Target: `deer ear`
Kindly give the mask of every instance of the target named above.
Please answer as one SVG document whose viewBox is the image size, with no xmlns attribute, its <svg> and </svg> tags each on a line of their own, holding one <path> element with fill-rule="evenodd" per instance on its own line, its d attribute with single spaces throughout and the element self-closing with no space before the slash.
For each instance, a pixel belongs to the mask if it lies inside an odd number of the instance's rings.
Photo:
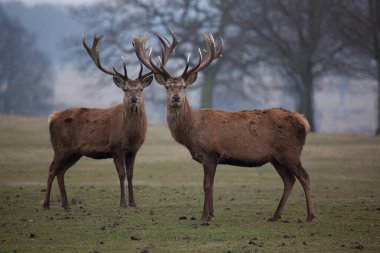
<svg viewBox="0 0 380 253">
<path fill-rule="evenodd" d="M 163 85 L 165 85 L 167 80 L 164 76 L 159 73 L 154 73 L 155 80 L 160 84 Z"/>
<path fill-rule="evenodd" d="M 113 80 L 116 86 L 122 89 L 123 89 L 125 85 L 124 81 L 119 78 L 115 77 L 113 77 Z"/>
<path fill-rule="evenodd" d="M 185 83 L 187 86 L 193 84 L 197 79 L 197 72 L 193 72 L 195 73 L 191 73 L 185 80 Z"/>
<path fill-rule="evenodd" d="M 142 83 L 142 85 L 144 88 L 149 86 L 151 83 L 153 79 L 153 75 L 150 75 L 146 77 L 141 81 Z"/>
</svg>

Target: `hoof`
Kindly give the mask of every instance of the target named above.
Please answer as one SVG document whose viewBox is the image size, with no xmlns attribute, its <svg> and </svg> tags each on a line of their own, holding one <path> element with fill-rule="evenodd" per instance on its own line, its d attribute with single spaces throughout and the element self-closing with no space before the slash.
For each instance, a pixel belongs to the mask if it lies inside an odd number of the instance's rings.
<svg viewBox="0 0 380 253">
<path fill-rule="evenodd" d="M 134 201 L 133 203 L 129 203 L 129 206 L 132 207 L 137 207 L 136 203 Z"/>
<path fill-rule="evenodd" d="M 280 218 L 281 220 L 281 216 L 279 216 L 275 215 L 267 220 L 270 222 L 275 222 L 279 220 Z"/>
<path fill-rule="evenodd" d="M 209 226 L 210 225 L 209 221 L 205 220 L 202 220 L 201 222 L 201 226 Z"/>
<path fill-rule="evenodd" d="M 127 208 L 127 204 L 125 203 L 120 203 L 120 207 L 123 208 Z"/>
<path fill-rule="evenodd" d="M 50 208 L 50 206 L 48 202 L 41 201 L 42 208 L 45 210 L 49 210 Z"/>
<path fill-rule="evenodd" d="M 315 219 L 316 218 L 314 214 L 309 214 L 307 217 L 306 221 L 308 222 L 312 222 L 314 218 Z"/>
<path fill-rule="evenodd" d="M 63 207 L 65 211 L 67 211 L 71 210 L 70 206 L 66 205 L 62 205 L 62 207 Z"/>
<path fill-rule="evenodd" d="M 202 215 L 201 220 L 203 222 L 207 222 L 211 220 L 212 216 L 210 215 Z"/>
</svg>

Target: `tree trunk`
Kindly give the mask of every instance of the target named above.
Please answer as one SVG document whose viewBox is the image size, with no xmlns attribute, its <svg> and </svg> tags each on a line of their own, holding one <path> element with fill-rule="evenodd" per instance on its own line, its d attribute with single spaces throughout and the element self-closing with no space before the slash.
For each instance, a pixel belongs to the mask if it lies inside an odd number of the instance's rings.
<svg viewBox="0 0 380 253">
<path fill-rule="evenodd" d="M 12 112 L 11 113 L 10 98 L 11 97 L 9 93 L 10 92 L 5 92 L 2 96 L 1 101 L 2 99 L 2 105 L 0 107 L 0 113 L 3 114 L 11 114 Z"/>
<path fill-rule="evenodd" d="M 312 73 L 303 75 L 302 80 L 301 92 L 300 105 L 300 113 L 301 113 L 305 116 L 309 123 L 310 127 L 310 131 L 313 132 L 315 131 L 314 112 L 313 93 L 314 95 L 313 84 L 313 79 L 311 74 Z"/>
<path fill-rule="evenodd" d="M 375 133 L 376 135 L 380 135 L 380 60 L 378 60 L 377 63 L 377 80 L 378 84 L 377 99 L 377 128 Z"/>
<path fill-rule="evenodd" d="M 205 77 L 201 93 L 201 108 L 212 108 L 213 102 L 213 94 L 215 86 L 215 77 L 214 73 L 215 73 L 214 69 L 207 71 L 207 75 L 205 75 Z"/>
</svg>

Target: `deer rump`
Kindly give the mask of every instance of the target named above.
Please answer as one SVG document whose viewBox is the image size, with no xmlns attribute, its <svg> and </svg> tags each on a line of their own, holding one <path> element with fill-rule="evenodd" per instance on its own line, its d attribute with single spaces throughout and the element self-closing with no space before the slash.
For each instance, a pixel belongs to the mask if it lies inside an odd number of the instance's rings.
<svg viewBox="0 0 380 253">
<path fill-rule="evenodd" d="M 309 128 L 307 121 L 302 115 L 279 108 L 262 110 L 248 110 L 236 112 L 229 112 L 220 110 L 200 109 L 200 121 L 202 123 L 194 133 L 192 139 L 194 143 L 189 148 L 194 160 L 202 163 L 205 155 L 213 154 L 218 164 L 224 164 L 236 166 L 251 167 L 257 167 L 273 161 L 280 161 L 291 158 L 288 156 L 300 156 Z"/>
</svg>

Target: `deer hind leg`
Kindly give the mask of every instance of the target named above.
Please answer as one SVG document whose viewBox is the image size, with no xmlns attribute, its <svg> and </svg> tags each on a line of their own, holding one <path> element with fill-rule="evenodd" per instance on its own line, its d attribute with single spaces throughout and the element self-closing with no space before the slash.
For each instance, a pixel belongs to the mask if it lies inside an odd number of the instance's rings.
<svg viewBox="0 0 380 253">
<path fill-rule="evenodd" d="M 310 222 L 315 218 L 315 214 L 311 195 L 310 188 L 310 177 L 306 170 L 303 167 L 300 161 L 298 161 L 295 166 L 290 166 L 289 168 L 291 172 L 300 182 L 303 188 L 306 200 L 307 206 L 307 221 Z"/>
<path fill-rule="evenodd" d="M 288 198 L 295 182 L 295 178 L 285 167 L 281 165 L 277 162 L 272 162 L 272 166 L 273 165 L 283 181 L 284 185 L 284 188 L 282 197 L 274 214 L 272 218 L 267 219 L 272 222 L 276 221 L 281 218 L 281 215 L 283 211 Z"/>
<path fill-rule="evenodd" d="M 62 204 L 65 203 L 67 207 L 67 197 L 65 191 L 63 179 L 63 176 L 59 176 L 63 173 L 76 162 L 80 158 L 75 159 L 64 157 L 66 158 L 55 156 L 49 168 L 49 173 L 47 181 L 47 187 L 45 197 L 43 201 L 43 208 L 45 209 L 49 209 L 50 207 L 50 197 L 53 180 L 57 175 L 57 179 L 61 195 L 61 198 Z M 63 190 L 64 195 L 62 195 L 62 188 Z M 69 163 L 71 162 L 72 164 Z"/>
<path fill-rule="evenodd" d="M 135 162 L 136 153 L 132 154 L 130 154 L 126 156 L 125 160 L 127 177 L 128 185 L 129 202 L 129 206 L 134 207 L 136 207 L 135 198 L 134 200 L 133 186 L 132 182 L 133 178 L 134 162 Z"/>
<path fill-rule="evenodd" d="M 62 163 L 62 167 L 60 167 L 56 174 L 57 176 L 57 180 L 61 197 L 61 206 L 66 210 L 70 209 L 69 208 L 67 197 L 64 180 L 64 175 L 67 170 L 77 162 L 80 158 L 80 156 L 73 155 L 64 159 Z"/>
<path fill-rule="evenodd" d="M 116 169 L 118 173 L 120 184 L 120 207 L 124 208 L 127 207 L 125 195 L 125 185 L 124 185 L 126 174 L 125 162 L 125 158 L 124 155 L 118 155 L 114 157 L 114 162 Z"/>
<path fill-rule="evenodd" d="M 48 175 L 46 193 L 43 202 L 43 208 L 46 209 L 50 209 L 50 197 L 52 184 L 56 175 L 56 172 L 57 164 L 54 158 L 50 165 L 49 169 L 49 173 Z"/>
</svg>

